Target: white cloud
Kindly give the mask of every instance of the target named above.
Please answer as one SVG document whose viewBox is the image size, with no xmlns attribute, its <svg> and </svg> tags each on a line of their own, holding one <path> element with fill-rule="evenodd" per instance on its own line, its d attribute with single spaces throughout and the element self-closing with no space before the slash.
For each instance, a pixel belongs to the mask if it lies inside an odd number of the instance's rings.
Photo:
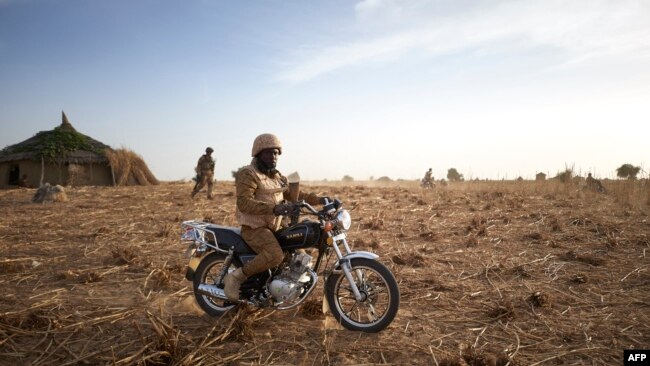
<svg viewBox="0 0 650 366">
<path fill-rule="evenodd" d="M 620 0 L 616 1 L 602 0 L 549 0 L 541 1 L 533 0 L 492 2 L 461 9 L 453 6 L 453 0 L 443 9 L 441 0 L 408 2 L 396 0 L 364 0 L 355 7 L 358 20 L 362 23 L 377 20 L 392 19 L 392 29 L 389 34 L 384 33 L 363 41 L 343 41 L 339 44 L 316 47 L 295 52 L 285 68 L 277 76 L 278 80 L 293 83 L 305 82 L 342 68 L 391 59 L 398 60 L 411 50 L 423 50 L 433 57 L 460 50 L 475 48 L 489 49 L 492 44 L 499 43 L 502 51 L 504 42 L 513 48 L 544 46 L 553 48 L 562 53 L 564 65 L 569 65 L 604 56 L 611 56 L 623 59 L 646 58 L 650 55 L 650 1 Z"/>
<path fill-rule="evenodd" d="M 328 72 L 345 67 L 369 61 L 376 61 L 386 57 L 399 55 L 402 52 L 418 45 L 419 41 L 417 35 L 406 33 L 396 35 L 366 42 L 360 42 L 346 45 L 326 47 L 322 49 L 309 52 L 305 55 L 303 60 L 293 64 L 286 69 L 278 78 L 283 81 L 293 82 L 297 83 L 307 81 Z"/>
<path fill-rule="evenodd" d="M 355 6 L 355 10 L 357 17 L 360 21 L 376 20 L 378 18 L 383 21 L 399 18 L 403 11 L 403 4 L 398 0 L 365 0 L 360 2 Z"/>
<path fill-rule="evenodd" d="M 355 9 L 359 17 L 364 18 L 372 15 L 373 12 L 377 11 L 377 9 L 381 7 L 387 1 L 377 0 L 364 0 L 355 5 Z"/>
</svg>

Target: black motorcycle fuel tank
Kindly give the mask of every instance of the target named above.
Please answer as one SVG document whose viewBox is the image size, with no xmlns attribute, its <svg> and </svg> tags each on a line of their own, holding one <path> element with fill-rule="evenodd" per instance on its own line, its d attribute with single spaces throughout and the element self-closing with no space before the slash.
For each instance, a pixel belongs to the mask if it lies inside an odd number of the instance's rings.
<svg viewBox="0 0 650 366">
<path fill-rule="evenodd" d="M 289 249 L 297 249 L 313 247 L 317 245 L 319 241 L 321 232 L 320 223 L 308 221 L 303 221 L 303 222 L 282 230 L 275 234 L 281 247 L 286 250 Z"/>
</svg>

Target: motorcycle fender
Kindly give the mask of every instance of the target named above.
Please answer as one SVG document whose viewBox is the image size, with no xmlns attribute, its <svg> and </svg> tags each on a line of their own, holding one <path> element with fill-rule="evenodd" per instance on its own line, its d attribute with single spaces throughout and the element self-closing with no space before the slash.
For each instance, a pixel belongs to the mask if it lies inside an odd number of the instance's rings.
<svg viewBox="0 0 650 366">
<path fill-rule="evenodd" d="M 185 276 L 186 280 L 191 281 L 193 281 L 194 275 L 194 274 L 200 263 L 202 259 L 202 256 L 195 256 L 193 250 L 190 255 L 191 255 L 186 272 Z"/>
<path fill-rule="evenodd" d="M 193 270 L 188 266 L 186 271 L 185 278 L 187 280 L 192 282 L 194 278 L 195 271 Z"/>
<path fill-rule="evenodd" d="M 340 266 L 341 262 L 349 261 L 349 260 L 357 258 L 361 258 L 375 260 L 380 257 L 377 254 L 365 251 L 355 251 L 357 252 L 352 252 L 346 255 L 340 260 L 336 262 L 334 267 L 334 271 L 337 271 L 341 269 Z"/>
</svg>

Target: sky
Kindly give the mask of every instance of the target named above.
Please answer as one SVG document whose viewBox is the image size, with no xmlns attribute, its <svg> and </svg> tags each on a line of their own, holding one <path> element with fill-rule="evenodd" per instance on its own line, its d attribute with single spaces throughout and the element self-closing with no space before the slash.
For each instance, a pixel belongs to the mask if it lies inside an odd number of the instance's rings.
<svg viewBox="0 0 650 366">
<path fill-rule="evenodd" d="M 567 168 L 605 178 L 615 177 L 616 169 L 626 162 L 650 171 L 650 0 L 342 0 L 320 1 L 278 0 L 240 1 L 178 0 L 0 0 L 0 149 L 60 125 L 62 110 L 77 130 L 115 148 L 128 148 L 142 156 L 159 180 L 191 179 L 196 162 L 208 145 L 215 149 L 217 180 L 232 180 L 231 172 L 249 163 L 253 138 L 262 133 L 275 133 L 284 144 L 277 168 L 286 175 L 297 171 L 304 180 L 337 180 L 348 174 L 358 181 L 385 176 L 395 179 L 420 179 L 430 167 L 436 179 L 443 178 L 452 167 L 469 179 L 531 179 L 538 171 L 553 175 Z"/>
</svg>

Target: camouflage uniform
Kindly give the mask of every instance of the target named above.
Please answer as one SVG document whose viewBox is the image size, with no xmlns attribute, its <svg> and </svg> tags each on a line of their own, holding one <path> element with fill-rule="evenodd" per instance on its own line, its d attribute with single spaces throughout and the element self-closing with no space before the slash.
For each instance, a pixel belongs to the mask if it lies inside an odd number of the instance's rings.
<svg viewBox="0 0 650 366">
<path fill-rule="evenodd" d="M 214 182 L 214 176 L 215 162 L 213 158 L 207 154 L 203 154 L 199 159 L 197 165 L 195 169 L 198 175 L 196 184 L 192 192 L 192 198 L 207 184 L 207 194 L 208 198 L 212 198 L 212 190 Z"/>
<path fill-rule="evenodd" d="M 281 228 L 283 221 L 283 216 L 275 216 L 276 208 L 281 212 L 289 207 L 284 207 L 283 200 L 290 197 L 288 180 L 273 167 L 266 171 L 267 162 L 263 161 L 267 155 L 258 162 L 258 156 L 268 150 L 273 149 L 274 158 L 282 153 L 282 144 L 274 134 L 267 134 L 258 135 L 254 141 L 251 153 L 253 159 L 250 165 L 243 168 L 237 173 L 235 181 L 237 196 L 237 218 L 241 226 L 241 236 L 257 255 L 242 267 L 228 273 L 224 279 L 224 292 L 229 300 L 238 301 L 240 294 L 239 290 L 242 283 L 250 276 L 269 269 L 280 264 L 285 256 L 274 234 Z M 313 194 L 299 194 L 298 199 L 303 199 L 311 204 L 319 204 L 320 198 Z M 258 167 L 258 163 L 266 168 L 264 173 Z"/>
<path fill-rule="evenodd" d="M 600 181 L 592 177 L 591 173 L 589 173 L 587 178 L 586 179 L 586 184 L 587 188 L 598 192 L 605 192 L 605 188 L 602 185 Z"/>
<path fill-rule="evenodd" d="M 432 171 L 430 168 L 425 174 L 424 178 L 421 181 L 421 186 L 424 187 L 429 187 L 433 188 L 434 184 L 433 178 L 432 175 Z"/>
<path fill-rule="evenodd" d="M 424 182 L 432 182 L 432 172 L 433 171 L 429 170 L 425 173 L 425 175 L 423 179 Z"/>
<path fill-rule="evenodd" d="M 237 200 L 237 218 L 241 226 L 241 235 L 246 242 L 257 254 L 255 258 L 245 264 L 242 270 L 247 277 L 276 266 L 282 262 L 284 255 L 274 233 L 282 227 L 282 216 L 274 216 L 273 209 L 277 204 L 288 198 L 288 179 L 275 170 L 268 176 L 257 169 L 254 158 L 251 165 L 242 168 L 238 173 L 235 179 Z M 314 205 L 319 203 L 320 199 L 315 193 L 306 194 L 300 193 L 299 200 L 304 200 L 308 203 Z"/>
</svg>

